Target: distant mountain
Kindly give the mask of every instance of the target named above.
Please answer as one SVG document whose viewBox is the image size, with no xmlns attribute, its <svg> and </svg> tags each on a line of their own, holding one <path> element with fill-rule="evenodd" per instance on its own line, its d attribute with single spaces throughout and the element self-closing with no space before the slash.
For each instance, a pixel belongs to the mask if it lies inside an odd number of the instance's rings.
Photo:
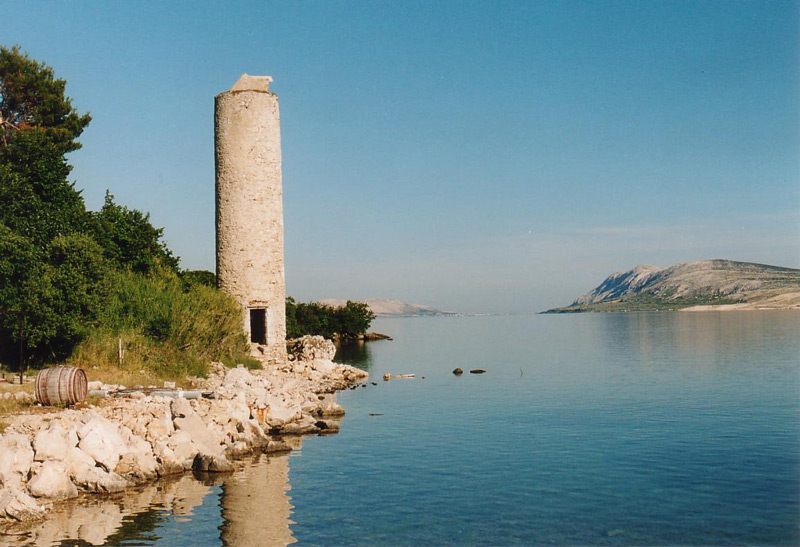
<svg viewBox="0 0 800 547">
<path fill-rule="evenodd" d="M 360 301 L 367 304 L 376 316 L 381 317 L 410 317 L 433 316 L 449 316 L 460 315 L 458 313 L 439 310 L 431 307 L 407 303 L 395 300 L 387 299 L 369 299 Z M 326 299 L 318 301 L 319 303 L 335 307 L 340 307 L 346 305 L 346 300 L 342 299 Z"/>
<path fill-rule="evenodd" d="M 544 313 L 560 313 L 602 311 L 632 311 L 682 309 L 689 311 L 701 311 L 713 309 L 800 309 L 800 270 L 796 269 L 760 264 L 725 260 L 704 260 L 680 264 L 665 268 L 649 265 L 643 265 L 622 273 L 615 273 L 608 277 L 592 291 L 576 299 L 571 305 L 550 310 Z"/>
</svg>

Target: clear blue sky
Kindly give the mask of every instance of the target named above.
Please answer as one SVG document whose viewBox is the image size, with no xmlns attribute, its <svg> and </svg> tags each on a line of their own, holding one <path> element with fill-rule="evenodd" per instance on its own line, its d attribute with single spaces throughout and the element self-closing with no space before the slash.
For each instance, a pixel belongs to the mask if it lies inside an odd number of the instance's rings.
<svg viewBox="0 0 800 547">
<path fill-rule="evenodd" d="M 527 312 L 562 304 L 597 285 L 607 274 L 643 263 L 664 265 L 705 258 L 726 258 L 800 267 L 800 4 L 796 2 L 404 2 L 3 2 L 2 45 L 18 45 L 68 81 L 68 92 L 81 112 L 90 111 L 94 120 L 81 138 L 85 148 L 72 154 L 73 176 L 90 209 L 98 209 L 107 188 L 125 205 L 148 211 L 186 268 L 214 269 L 213 98 L 244 73 L 272 75 L 281 102 L 287 287 L 297 299 L 388 297 L 466 312 Z"/>
</svg>

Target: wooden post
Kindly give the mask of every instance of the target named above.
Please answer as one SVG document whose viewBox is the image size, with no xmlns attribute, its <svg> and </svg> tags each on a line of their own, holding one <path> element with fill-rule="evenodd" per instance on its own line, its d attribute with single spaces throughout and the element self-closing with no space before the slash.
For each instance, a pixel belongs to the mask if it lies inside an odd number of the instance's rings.
<svg viewBox="0 0 800 547">
<path fill-rule="evenodd" d="M 19 310 L 18 314 L 19 332 L 19 357 L 20 379 L 20 385 L 24 384 L 23 383 L 24 362 L 23 347 L 23 312 Z"/>
</svg>

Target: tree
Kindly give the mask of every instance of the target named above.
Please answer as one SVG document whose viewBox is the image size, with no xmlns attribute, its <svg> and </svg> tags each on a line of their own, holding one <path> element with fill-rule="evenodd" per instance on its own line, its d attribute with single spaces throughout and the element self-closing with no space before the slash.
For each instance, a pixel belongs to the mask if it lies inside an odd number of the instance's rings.
<svg viewBox="0 0 800 547">
<path fill-rule="evenodd" d="M 29 239 L 42 249 L 55 237 L 83 230 L 87 217 L 84 203 L 79 191 L 67 180 L 72 167 L 66 161 L 65 154 L 80 147 L 76 139 L 92 119 L 87 113 L 80 116 L 64 94 L 66 83 L 63 79 L 56 79 L 52 69 L 31 59 L 16 46 L 10 49 L 0 46 L 0 221 L 13 231 Z"/>
<path fill-rule="evenodd" d="M 345 306 L 334 309 L 335 325 L 336 332 L 340 335 L 345 336 L 355 336 L 366 332 L 375 316 L 367 304 L 348 300 Z"/>
<path fill-rule="evenodd" d="M 163 229 L 154 227 L 151 223 L 148 214 L 116 204 L 113 196 L 107 190 L 104 204 L 99 212 L 91 213 L 92 234 L 104 250 L 107 259 L 120 268 L 129 268 L 138 273 L 149 273 L 159 265 L 177 272 L 179 262 L 161 239 L 163 235 Z"/>
<path fill-rule="evenodd" d="M 71 169 L 63 155 L 42 133 L 30 132 L 16 138 L 13 146 L 8 146 L 0 156 L 0 221 L 15 232 L 24 236 L 40 247 L 44 247 L 57 236 L 82 231 L 85 227 L 88 217 L 80 192 L 66 179 Z"/>
<path fill-rule="evenodd" d="M 21 53 L 18 45 L 10 49 L 0 46 L 0 146 L 4 148 L 11 146 L 20 134 L 32 131 L 40 132 L 64 154 L 82 147 L 76 140 L 92 119 L 88 113 L 80 115 L 65 94 L 66 80 L 55 78 L 53 70 L 45 64 L 29 58 L 27 53 Z"/>
<path fill-rule="evenodd" d="M 345 337 L 353 337 L 366 332 L 375 316 L 367 304 L 363 303 L 348 301 L 344 307 L 336 308 L 315 302 L 305 303 L 298 303 L 291 297 L 286 298 L 286 321 L 287 337 L 294 338 L 306 335 L 320 335 L 330 339 L 335 334 Z"/>
<path fill-rule="evenodd" d="M 107 267 L 100 248 L 92 239 L 82 233 L 56 237 L 45 249 L 39 248 L 26 238 L 0 224 L 0 307 L 24 311 L 23 322 L 23 339 L 26 357 L 33 362 L 41 362 L 51 359 L 63 359 L 86 333 L 101 311 L 108 293 Z M 14 363 L 19 334 L 15 317 L 0 314 L 0 359 Z"/>
</svg>

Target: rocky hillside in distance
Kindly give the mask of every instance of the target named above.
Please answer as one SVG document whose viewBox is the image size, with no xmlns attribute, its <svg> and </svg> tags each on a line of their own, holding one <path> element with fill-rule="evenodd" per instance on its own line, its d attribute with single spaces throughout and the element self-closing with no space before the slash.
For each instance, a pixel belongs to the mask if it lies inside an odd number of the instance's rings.
<svg viewBox="0 0 800 547">
<path fill-rule="evenodd" d="M 377 317 L 411 317 L 434 316 L 454 316 L 459 314 L 452 312 L 444 311 L 422 305 L 410 304 L 396 300 L 386 299 L 369 299 L 361 301 L 367 304 Z M 345 306 L 346 300 L 340 299 L 326 299 L 318 302 L 322 304 L 335 307 Z"/>
<path fill-rule="evenodd" d="M 592 291 L 576 299 L 571 305 L 550 310 L 544 313 L 561 313 L 603 311 L 685 310 L 690 311 L 741 309 L 800 309 L 800 270 L 796 269 L 760 264 L 716 259 L 684 263 L 665 268 L 649 265 L 639 266 L 626 272 L 612 274 Z"/>
</svg>

